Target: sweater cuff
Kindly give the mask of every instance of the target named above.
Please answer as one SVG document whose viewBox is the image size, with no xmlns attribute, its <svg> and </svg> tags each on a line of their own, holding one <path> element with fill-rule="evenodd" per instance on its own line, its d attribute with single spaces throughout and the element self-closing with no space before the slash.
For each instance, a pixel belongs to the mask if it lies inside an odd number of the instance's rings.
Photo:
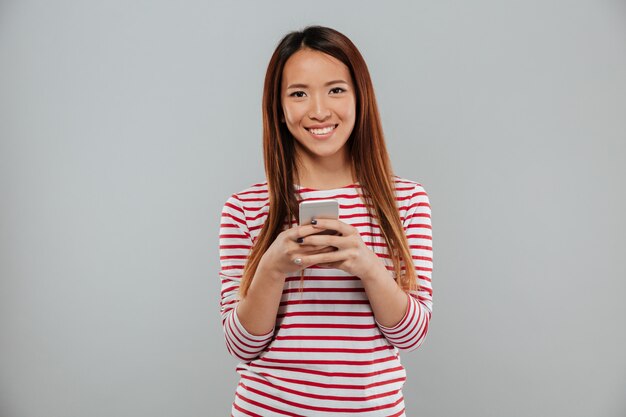
<svg viewBox="0 0 626 417">
<path fill-rule="evenodd" d="M 419 325 L 422 314 L 417 301 L 407 293 L 408 300 L 407 309 L 404 317 L 395 325 L 391 327 L 384 326 L 377 322 L 376 322 L 380 330 L 388 341 L 393 345 L 400 349 L 405 349 L 413 345 L 415 341 L 414 339 L 419 338 Z"/>
<path fill-rule="evenodd" d="M 254 344 L 258 344 L 262 343 L 263 345 L 267 343 L 272 337 L 274 333 L 274 328 L 267 333 L 262 335 L 254 335 L 248 332 L 240 321 L 236 307 L 232 315 L 233 317 L 233 324 L 240 334 L 242 336 L 249 342 Z"/>
<path fill-rule="evenodd" d="M 271 342 L 274 333 L 274 329 L 263 335 L 254 335 L 247 331 L 240 321 L 236 309 L 231 312 L 224 325 L 227 348 L 232 355 L 243 361 L 249 361 L 257 357 L 267 346 Z"/>
</svg>

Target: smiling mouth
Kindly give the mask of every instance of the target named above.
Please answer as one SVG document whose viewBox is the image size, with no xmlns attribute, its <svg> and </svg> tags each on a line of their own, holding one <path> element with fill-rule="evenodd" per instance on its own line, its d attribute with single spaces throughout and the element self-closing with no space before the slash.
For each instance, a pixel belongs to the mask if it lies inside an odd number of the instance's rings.
<svg viewBox="0 0 626 417">
<path fill-rule="evenodd" d="M 305 129 L 313 134 L 318 135 L 325 135 L 331 132 L 337 128 L 338 124 L 333 125 L 322 128 L 305 128 Z"/>
</svg>

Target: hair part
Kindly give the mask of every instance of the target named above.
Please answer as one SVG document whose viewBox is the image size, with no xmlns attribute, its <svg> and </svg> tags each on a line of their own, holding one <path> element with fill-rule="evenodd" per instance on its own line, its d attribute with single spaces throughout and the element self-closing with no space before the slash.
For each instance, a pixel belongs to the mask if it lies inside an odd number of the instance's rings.
<svg viewBox="0 0 626 417">
<path fill-rule="evenodd" d="M 298 220 L 298 196 L 294 187 L 294 178 L 298 178 L 298 167 L 295 140 L 282 120 L 284 116 L 282 109 L 281 92 L 282 75 L 286 61 L 297 51 L 306 48 L 322 52 L 337 59 L 347 66 L 354 84 L 356 100 L 356 116 L 355 125 L 347 144 L 351 157 L 353 174 L 361 187 L 361 194 L 369 214 L 378 220 L 382 234 L 388 249 L 396 281 L 405 291 L 418 289 L 418 282 L 410 250 L 397 207 L 392 168 L 386 147 L 372 82 L 365 60 L 350 39 L 336 30 L 321 26 L 308 26 L 303 30 L 289 33 L 280 41 L 269 62 L 265 78 L 262 106 L 264 162 L 269 194 L 269 214 L 254 244 L 245 266 L 240 287 L 241 297 L 245 297 L 263 255 L 281 232 Z"/>
</svg>

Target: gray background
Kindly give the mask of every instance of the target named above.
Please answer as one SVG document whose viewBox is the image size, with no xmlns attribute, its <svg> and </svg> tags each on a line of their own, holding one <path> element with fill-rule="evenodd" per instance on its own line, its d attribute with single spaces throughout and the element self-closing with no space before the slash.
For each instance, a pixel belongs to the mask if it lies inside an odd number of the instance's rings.
<svg viewBox="0 0 626 417">
<path fill-rule="evenodd" d="M 430 333 L 422 349 L 402 357 L 410 378 L 404 387 L 409 416 L 513 416 L 626 417 L 626 262 L 626 190 L 626 6 L 620 1 L 494 1 L 383 2 L 363 1 L 271 2 L 143 1 L 5 1 L 0 4 L 0 415 L 4 417 L 228 416 L 237 378 L 234 361 L 225 350 L 218 314 L 218 222 L 221 206 L 230 194 L 262 179 L 260 106 L 264 73 L 275 44 L 287 31 L 318 23 L 334 27 L 351 37 L 366 58 L 373 78 L 396 174 L 422 182 L 431 197 L 434 231 L 434 311 Z"/>
</svg>

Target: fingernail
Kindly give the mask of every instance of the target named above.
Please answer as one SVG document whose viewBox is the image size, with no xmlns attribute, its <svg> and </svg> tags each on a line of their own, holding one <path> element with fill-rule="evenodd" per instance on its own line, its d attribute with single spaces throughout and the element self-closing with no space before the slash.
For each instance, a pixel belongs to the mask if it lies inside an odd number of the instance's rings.
<svg viewBox="0 0 626 417">
<path fill-rule="evenodd" d="M 298 238 L 297 238 L 296 242 L 300 244 L 303 243 L 303 239 L 304 238 L 300 237 Z"/>
<path fill-rule="evenodd" d="M 316 225 L 317 224 L 317 220 L 313 219 L 312 218 L 311 223 L 312 225 Z"/>
</svg>

